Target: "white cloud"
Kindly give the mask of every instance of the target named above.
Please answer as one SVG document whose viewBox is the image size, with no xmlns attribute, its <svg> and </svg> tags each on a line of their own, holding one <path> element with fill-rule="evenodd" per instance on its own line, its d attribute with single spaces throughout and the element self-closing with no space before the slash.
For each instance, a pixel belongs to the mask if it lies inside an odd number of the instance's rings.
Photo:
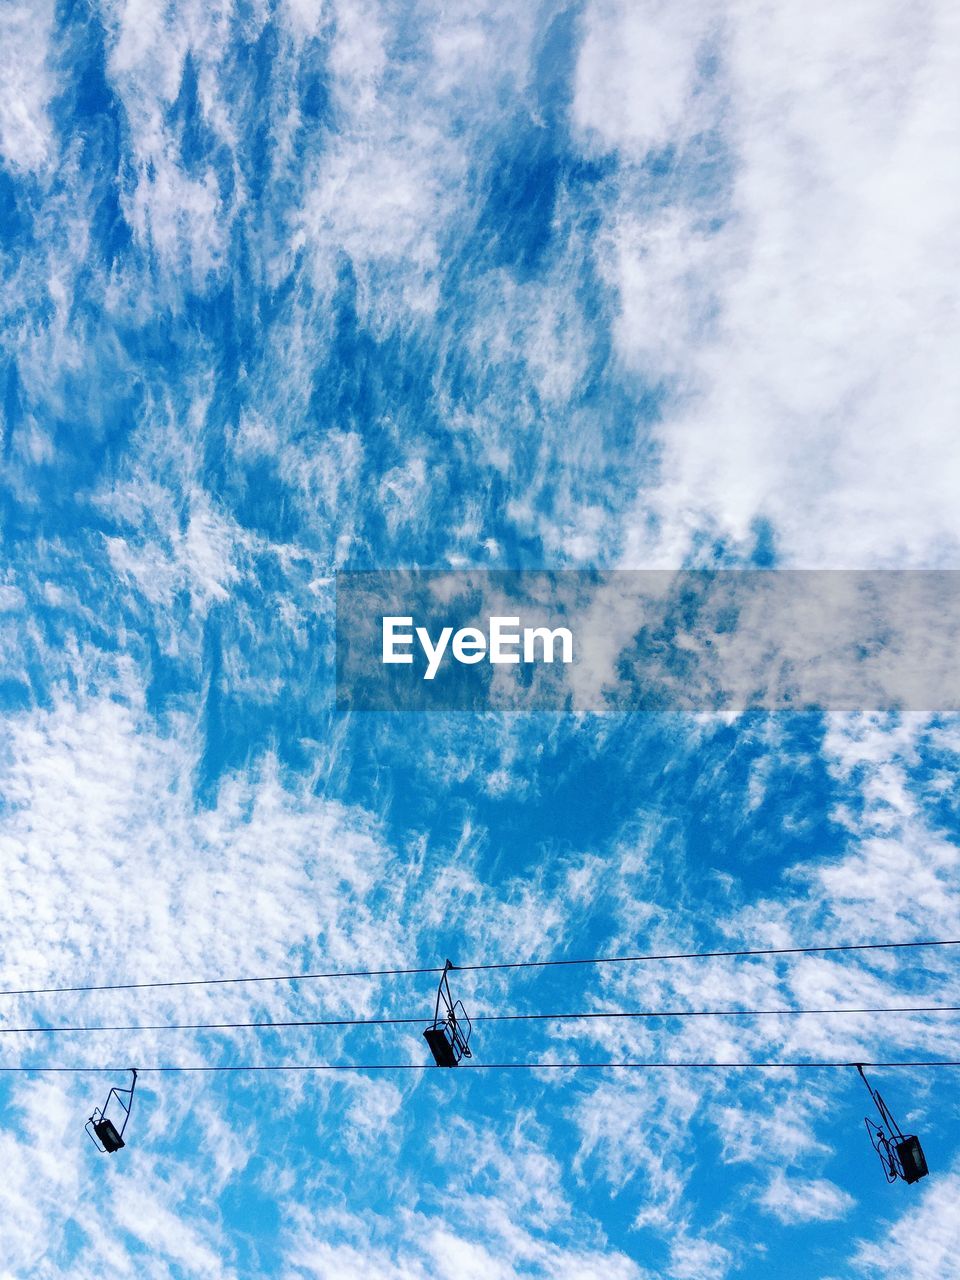
<svg viewBox="0 0 960 1280">
<path fill-rule="evenodd" d="M 54 91 L 55 81 L 49 62 L 53 15 L 52 0 L 33 1 L 29 4 L 4 4 L 0 9 L 0 46 L 4 51 L 0 73 L 0 155 L 16 172 L 43 169 L 53 158 L 53 141 L 48 105 Z"/>
<path fill-rule="evenodd" d="M 716 308 L 716 289 L 710 277 L 721 264 L 725 241 L 698 224 L 691 211 L 673 208 L 662 211 L 655 217 L 624 213 L 610 232 L 608 253 L 601 247 L 601 269 L 606 280 L 618 290 L 620 309 L 614 325 L 614 337 L 624 361 L 651 379 L 688 381 L 690 351 L 709 330 L 711 313 Z"/>
<path fill-rule="evenodd" d="M 646 151 L 685 140 L 698 126 L 695 97 L 698 53 L 713 20 L 714 4 L 678 4 L 663 0 L 645 0 L 622 6 L 609 0 L 595 0 L 585 9 L 584 32 L 576 69 L 573 117 L 578 128 L 587 132 L 587 145 L 620 150 L 642 157 Z"/>
<path fill-rule="evenodd" d="M 671 1243 L 669 1273 L 672 1280 L 720 1280 L 727 1275 L 733 1262 L 731 1251 L 721 1245 L 705 1238 L 687 1235 L 684 1231 Z"/>
<path fill-rule="evenodd" d="M 620 294 L 618 341 L 624 359 L 676 384 L 655 431 L 663 457 L 660 479 L 638 499 L 623 561 L 632 565 L 676 564 L 689 552 L 695 531 L 709 529 L 748 550 L 754 519 L 770 519 L 787 563 L 839 567 L 953 563 L 960 551 L 955 495 L 960 482 L 960 454 L 953 425 L 960 409 L 960 376 L 954 356 L 960 337 L 960 298 L 948 264 L 960 257 L 960 182 L 953 162 L 959 89 L 952 69 L 960 37 L 951 5 L 931 2 L 914 11 L 892 0 L 839 9 L 826 0 L 798 9 L 752 0 L 731 8 L 709 41 L 717 72 L 695 80 L 689 70 L 703 37 L 693 18 L 700 5 L 671 6 L 671 17 L 656 19 L 657 36 L 678 41 L 657 85 L 650 137 L 632 138 L 617 126 L 617 111 L 604 114 L 627 167 L 600 248 L 603 269 Z M 673 205 L 664 211 L 628 164 L 644 147 L 677 143 L 680 178 L 665 188 Z M 606 18 L 611 47 L 602 54 L 592 46 L 590 83 L 618 87 L 627 43 L 614 35 L 634 20 L 629 6 Z M 723 175 L 713 195 L 682 176 L 708 143 L 687 140 L 689 121 L 709 112 L 714 160 Z"/>
<path fill-rule="evenodd" d="M 389 1280 L 511 1280 L 519 1276 L 548 1280 L 562 1276 L 566 1280 L 649 1280 L 649 1274 L 621 1252 L 575 1244 L 558 1244 L 541 1237 L 515 1218 L 508 1201 L 489 1205 L 501 1212 L 500 1231 L 492 1231 L 489 1219 L 482 1237 L 472 1226 L 462 1224 L 461 1205 L 451 1200 L 447 1220 L 407 1211 L 392 1224 L 400 1230 L 393 1249 L 378 1245 L 370 1239 L 375 1224 L 349 1212 L 300 1216 L 299 1230 L 289 1241 L 287 1257 L 291 1276 L 323 1280 L 364 1280 L 372 1272 Z"/>
<path fill-rule="evenodd" d="M 960 1199 L 960 1175 L 954 1172 L 918 1186 L 918 1203 L 912 1204 L 883 1236 L 872 1242 L 861 1242 L 853 1258 L 854 1266 L 869 1278 L 897 1277 L 901 1280 L 956 1280 L 960 1275 L 960 1216 L 957 1212 L 957 1204 Z"/>
<path fill-rule="evenodd" d="M 413 457 L 403 466 L 394 467 L 384 474 L 379 484 L 377 493 L 378 501 L 391 532 L 404 525 L 417 525 L 426 519 L 430 492 L 427 480 L 427 468 L 423 458 Z"/>
<path fill-rule="evenodd" d="M 788 1177 L 782 1170 L 778 1170 L 760 1198 L 760 1203 L 783 1223 L 792 1224 L 814 1221 L 832 1221 L 846 1216 L 855 1205 L 854 1198 L 827 1179 L 806 1179 L 792 1174 Z"/>
<path fill-rule="evenodd" d="M 226 43 L 232 5 L 183 4 L 168 12 L 137 0 L 113 0 L 105 6 L 108 47 L 108 68 L 112 86 L 122 101 L 129 130 L 130 158 L 138 177 L 133 193 L 124 197 L 125 214 L 143 248 L 150 248 L 168 267 L 183 269 L 195 286 L 203 287 L 209 274 L 221 268 L 233 211 L 222 206 L 216 175 L 210 167 L 200 175 L 189 175 L 179 156 L 180 134 L 165 118 L 180 92 L 186 55 L 193 54 L 198 77 L 198 99 L 205 123 L 215 137 L 230 142 L 234 138 L 230 114 L 221 99 L 223 88 L 216 73 Z"/>
<path fill-rule="evenodd" d="M 105 537 L 106 547 L 113 567 L 122 578 L 132 579 L 145 599 L 156 605 L 170 607 L 176 590 L 186 587 L 190 590 L 194 609 L 204 614 L 211 603 L 228 599 L 230 587 L 241 577 L 236 561 L 242 554 L 246 536 L 233 520 L 216 510 L 207 493 L 197 490 L 189 496 L 189 515 L 185 529 L 181 532 L 174 517 L 164 531 L 167 536 L 163 543 L 137 538 Z M 113 494 L 100 500 L 114 510 Z M 162 496 L 154 510 L 158 514 Z"/>
<path fill-rule="evenodd" d="M 0 844 L 6 869 L 5 964 L 21 981 L 101 972 L 164 976 L 175 970 L 236 972 L 287 963 L 293 949 L 318 946 L 328 961 L 349 955 L 352 963 L 367 948 L 381 960 L 398 942 L 385 900 L 376 921 L 362 902 L 385 867 L 386 854 L 367 816 L 285 790 L 269 757 L 254 776 L 224 778 L 216 808 L 196 813 L 192 801 L 192 776 L 203 743 L 185 720 L 178 721 L 176 738 L 159 736 L 145 712 L 135 678 L 127 688 L 77 703 L 60 697 L 51 709 L 22 715 L 9 722 L 4 774 L 6 807 L 0 820 Z M 380 886 L 389 893 L 389 877 Z"/>
<path fill-rule="evenodd" d="M 314 36 L 317 32 L 325 15 L 326 5 L 324 0 L 286 0 L 284 10 L 292 27 L 296 34 L 302 37 Z"/>
<path fill-rule="evenodd" d="M 168 155 L 160 153 L 149 159 L 149 171 L 141 177 L 133 197 L 127 202 L 126 215 L 141 244 L 153 248 L 158 255 L 174 263 L 185 262 L 196 282 L 203 282 L 209 274 L 222 266 L 226 239 L 225 233 L 229 220 L 220 202 L 216 177 L 211 170 L 197 179 L 188 178 Z"/>
</svg>

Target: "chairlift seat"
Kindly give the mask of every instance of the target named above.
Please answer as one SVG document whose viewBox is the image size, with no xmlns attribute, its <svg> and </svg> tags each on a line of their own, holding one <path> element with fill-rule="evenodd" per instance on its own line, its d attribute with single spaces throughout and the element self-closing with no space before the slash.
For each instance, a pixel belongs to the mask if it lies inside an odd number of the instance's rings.
<svg viewBox="0 0 960 1280">
<path fill-rule="evenodd" d="M 109 1118 L 104 1117 L 93 1122 L 93 1129 L 103 1148 L 106 1153 L 114 1153 L 125 1146 L 125 1142 L 113 1123 Z"/>
<path fill-rule="evenodd" d="M 124 1134 L 128 1123 L 137 1082 L 137 1069 L 131 1068 L 132 1081 L 129 1088 L 111 1087 L 102 1107 L 96 1107 L 84 1126 L 87 1135 L 102 1154 L 114 1153 L 125 1147 Z M 107 1113 L 113 1103 L 115 1113 L 122 1110 L 123 1118 L 119 1129 Z"/>
<path fill-rule="evenodd" d="M 914 1135 L 909 1135 L 895 1145 L 898 1159 L 903 1172 L 903 1178 L 908 1184 L 912 1184 L 928 1174 L 928 1169 L 924 1154 L 918 1138 Z"/>
<path fill-rule="evenodd" d="M 424 1030 L 423 1034 L 429 1045 L 437 1066 L 449 1068 L 456 1067 L 463 1057 L 472 1058 L 469 1042 L 472 1030 L 471 1022 L 461 1001 L 454 999 L 449 987 L 448 972 L 453 967 L 451 961 L 447 958 L 438 987 L 432 1025 Z"/>
<path fill-rule="evenodd" d="M 459 1059 L 456 1046 L 452 1039 L 448 1036 L 446 1027 L 440 1025 L 430 1027 L 423 1031 L 423 1035 L 430 1047 L 436 1063 L 439 1067 L 454 1067 L 458 1065 Z"/>
</svg>

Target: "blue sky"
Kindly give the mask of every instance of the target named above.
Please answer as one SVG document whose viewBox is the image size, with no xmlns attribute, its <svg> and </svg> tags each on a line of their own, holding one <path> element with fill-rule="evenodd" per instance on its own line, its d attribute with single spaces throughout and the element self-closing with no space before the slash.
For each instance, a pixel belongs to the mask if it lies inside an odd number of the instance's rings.
<svg viewBox="0 0 960 1280">
<path fill-rule="evenodd" d="M 0 614 L 0 956 L 5 987 L 581 955 L 960 936 L 956 716 L 828 709 L 792 715 L 346 714 L 334 710 L 335 572 L 371 568 L 953 568 L 958 566 L 956 24 L 950 4 L 586 1 L 582 4 L 152 3 L 9 3 L 0 8 L 0 411 L 2 419 Z M 904 1126 L 920 1133 L 933 1172 L 918 1186 L 885 1186 L 861 1124 L 867 1095 L 850 1072 L 473 1073 L 143 1077 L 125 1152 L 98 1158 L 81 1127 L 108 1082 L 83 1075 L 3 1077 L 0 1277 L 456 1278 L 936 1280 L 959 1275 L 960 1125 L 953 1074 L 888 1072 L 878 1081 Z M 456 986 L 471 1011 L 960 1002 L 952 954 L 921 952 L 460 975 Z M 479 1025 L 476 1060 L 960 1057 L 960 1031 L 944 1016 Z M 1 1025 L 389 1016 L 431 1009 L 430 978 L 4 999 Z M 416 1028 L 0 1038 L 0 1063 L 425 1061 Z"/>
</svg>

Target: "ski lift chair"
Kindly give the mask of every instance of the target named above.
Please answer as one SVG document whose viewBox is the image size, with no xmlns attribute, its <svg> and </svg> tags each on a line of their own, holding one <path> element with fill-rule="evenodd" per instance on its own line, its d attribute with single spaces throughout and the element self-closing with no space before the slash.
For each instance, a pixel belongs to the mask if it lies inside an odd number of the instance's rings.
<svg viewBox="0 0 960 1280">
<path fill-rule="evenodd" d="M 857 1064 L 857 1069 L 880 1115 L 882 1124 L 878 1124 L 869 1117 L 865 1117 L 864 1122 L 872 1144 L 880 1159 L 887 1182 L 891 1184 L 900 1179 L 909 1184 L 915 1183 L 928 1174 L 927 1163 L 917 1135 L 905 1135 L 890 1112 L 881 1096 L 867 1081 L 861 1064 Z"/>
<path fill-rule="evenodd" d="M 423 1032 L 437 1065 L 443 1067 L 456 1067 L 463 1058 L 472 1056 L 469 1046 L 472 1025 L 461 1001 L 454 1001 L 449 987 L 448 972 L 454 966 L 447 958 L 438 988 L 433 1023 Z"/>
<path fill-rule="evenodd" d="M 132 1082 L 129 1089 L 111 1087 L 103 1107 L 96 1108 L 84 1126 L 85 1130 L 99 1151 L 104 1154 L 112 1154 L 125 1146 L 124 1133 L 129 1119 L 137 1078 L 137 1070 L 132 1068 Z M 113 1100 L 124 1114 L 119 1129 L 107 1113 Z"/>
</svg>

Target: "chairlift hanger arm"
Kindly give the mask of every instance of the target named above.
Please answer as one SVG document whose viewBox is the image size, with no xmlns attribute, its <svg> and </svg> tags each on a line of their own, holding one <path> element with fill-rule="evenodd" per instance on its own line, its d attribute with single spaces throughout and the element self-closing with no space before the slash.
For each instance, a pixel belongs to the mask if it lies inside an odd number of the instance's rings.
<svg viewBox="0 0 960 1280">
<path fill-rule="evenodd" d="M 444 965 L 438 987 L 435 1007 L 434 1026 L 439 1025 L 440 1019 L 440 1006 L 442 1001 L 445 1007 L 447 1020 L 454 1016 L 454 1007 L 452 995 L 449 985 L 448 976 L 449 970 L 453 968 L 452 962 L 447 958 Z"/>
<path fill-rule="evenodd" d="M 455 967 L 448 958 L 444 965 L 438 985 L 433 1023 L 423 1033 L 430 1047 L 437 1065 L 446 1068 L 457 1066 L 463 1057 L 472 1057 L 469 1043 L 472 1027 L 470 1020 L 461 1001 L 455 999 L 449 985 L 448 972 Z"/>
<path fill-rule="evenodd" d="M 888 1128 L 891 1134 L 902 1142 L 905 1136 L 878 1091 L 871 1086 L 864 1073 L 862 1064 L 857 1063 L 857 1070 L 867 1089 L 876 1107 L 881 1119 Z"/>
<path fill-rule="evenodd" d="M 129 1119 L 138 1075 L 136 1068 L 131 1068 L 132 1076 L 131 1086 L 127 1089 L 112 1087 L 111 1092 L 117 1099 L 118 1103 L 124 1111 L 124 1120 L 120 1130 L 120 1134 L 122 1138 Z M 127 1095 L 126 1103 L 120 1095 Z"/>
<path fill-rule="evenodd" d="M 138 1075 L 136 1068 L 130 1068 L 132 1076 L 131 1084 L 128 1089 L 112 1085 L 102 1107 L 96 1107 L 84 1127 L 85 1131 L 94 1143 L 100 1153 L 105 1154 L 116 1152 L 124 1146 L 124 1134 L 129 1121 Z M 118 1129 L 108 1114 L 113 1098 L 124 1114 L 122 1123 Z"/>
</svg>

